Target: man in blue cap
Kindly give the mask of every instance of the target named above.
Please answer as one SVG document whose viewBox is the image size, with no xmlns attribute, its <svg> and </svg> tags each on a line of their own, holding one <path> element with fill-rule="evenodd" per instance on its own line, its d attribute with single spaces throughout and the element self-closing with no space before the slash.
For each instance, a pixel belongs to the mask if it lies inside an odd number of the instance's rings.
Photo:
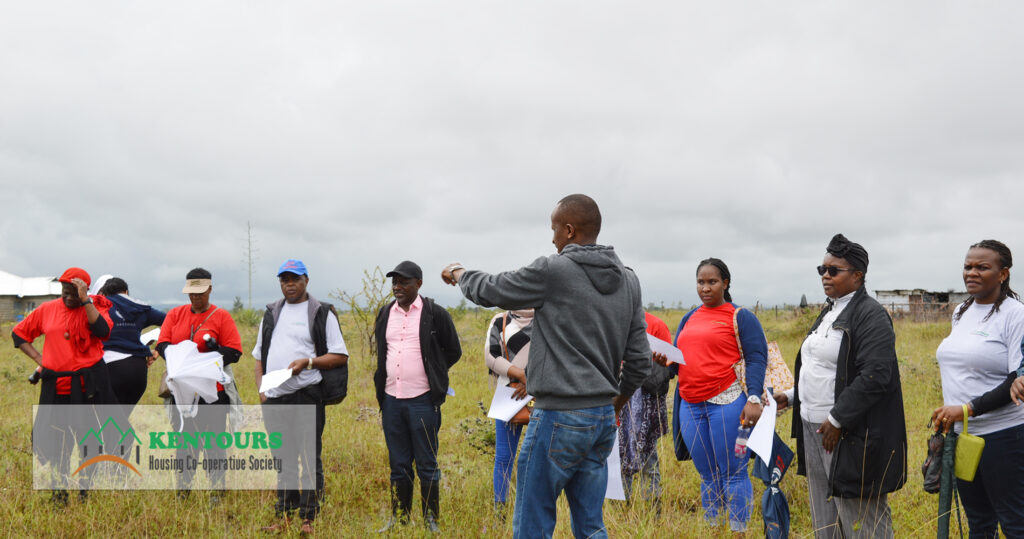
<svg viewBox="0 0 1024 539">
<path fill-rule="evenodd" d="M 347 364 L 348 356 L 337 316 L 332 305 L 318 301 L 306 291 L 309 279 L 306 267 L 300 260 L 289 259 L 280 266 L 278 276 L 283 298 L 267 305 L 252 354 L 257 361 L 255 365 L 256 386 L 261 387 L 263 375 L 268 372 L 288 368 L 293 375 L 281 384 L 260 394 L 261 402 L 268 407 L 276 405 L 313 405 L 316 411 L 315 468 L 315 485 L 303 485 L 303 490 L 284 490 L 280 475 L 274 512 L 281 521 L 265 529 L 272 532 L 284 532 L 293 513 L 297 510 L 302 521 L 301 530 L 303 534 L 313 534 L 313 522 L 319 511 L 319 503 L 324 491 L 324 478 L 321 458 L 322 436 L 325 424 L 325 393 L 331 389 L 320 387 L 325 379 L 321 371 L 339 368 Z M 266 408 L 264 415 L 269 430 L 273 421 L 288 421 L 284 414 L 274 414 L 273 408 Z M 302 455 L 312 456 L 308 448 Z"/>
</svg>

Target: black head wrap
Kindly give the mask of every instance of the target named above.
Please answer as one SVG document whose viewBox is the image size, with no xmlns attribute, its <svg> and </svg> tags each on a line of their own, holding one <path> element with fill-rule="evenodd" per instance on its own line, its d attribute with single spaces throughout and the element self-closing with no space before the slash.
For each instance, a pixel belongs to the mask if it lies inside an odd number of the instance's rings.
<svg viewBox="0 0 1024 539">
<path fill-rule="evenodd" d="M 842 234 L 836 234 L 831 240 L 825 251 L 838 258 L 842 258 L 849 262 L 853 268 L 866 274 L 869 261 L 868 253 L 860 244 L 850 241 Z"/>
</svg>

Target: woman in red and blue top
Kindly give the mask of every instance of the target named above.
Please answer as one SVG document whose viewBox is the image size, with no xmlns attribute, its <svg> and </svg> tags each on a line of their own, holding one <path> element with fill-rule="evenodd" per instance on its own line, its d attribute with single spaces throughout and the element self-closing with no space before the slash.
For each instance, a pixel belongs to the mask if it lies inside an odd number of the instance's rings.
<svg viewBox="0 0 1024 539">
<path fill-rule="evenodd" d="M 729 291 L 731 276 L 724 262 L 713 257 L 699 262 L 696 276 L 697 292 L 703 304 L 690 312 L 681 320 L 674 344 L 682 351 L 686 364 L 678 366 L 678 390 L 675 401 L 674 425 L 688 448 L 701 479 L 701 495 L 706 520 L 715 525 L 724 509 L 732 532 L 745 532 L 752 508 L 752 486 L 747 469 L 747 452 L 738 457 L 733 450 L 740 426 L 754 426 L 762 411 L 761 397 L 767 360 L 767 344 L 762 327 L 754 314 L 732 303 Z M 746 387 L 742 387 L 735 366 L 744 360 Z"/>
</svg>

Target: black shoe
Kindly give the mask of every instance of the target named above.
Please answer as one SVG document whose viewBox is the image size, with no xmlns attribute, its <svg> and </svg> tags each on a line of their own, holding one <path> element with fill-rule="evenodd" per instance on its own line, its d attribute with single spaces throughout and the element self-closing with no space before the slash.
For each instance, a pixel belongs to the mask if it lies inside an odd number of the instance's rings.
<svg viewBox="0 0 1024 539">
<path fill-rule="evenodd" d="M 68 505 L 69 499 L 68 492 L 65 490 L 54 490 L 51 495 L 50 501 L 55 508 L 60 509 L 65 507 Z"/>
<path fill-rule="evenodd" d="M 407 526 L 410 522 L 410 515 L 412 503 L 413 485 L 411 481 L 393 481 L 390 488 L 391 502 L 391 514 L 382 528 L 378 530 L 378 533 L 386 533 L 390 531 L 398 525 Z"/>
<path fill-rule="evenodd" d="M 440 533 L 440 528 L 438 523 L 439 511 L 439 481 L 421 481 L 421 490 L 422 506 L 424 517 L 424 524 L 428 531 L 432 533 Z"/>
<path fill-rule="evenodd" d="M 190 496 L 191 491 L 187 489 L 178 489 L 176 492 L 176 497 L 179 501 L 183 501 L 187 500 Z"/>
<path fill-rule="evenodd" d="M 80 490 L 79 491 L 78 496 L 78 500 L 81 504 L 87 501 L 89 495 L 89 491 L 84 489 Z"/>
</svg>

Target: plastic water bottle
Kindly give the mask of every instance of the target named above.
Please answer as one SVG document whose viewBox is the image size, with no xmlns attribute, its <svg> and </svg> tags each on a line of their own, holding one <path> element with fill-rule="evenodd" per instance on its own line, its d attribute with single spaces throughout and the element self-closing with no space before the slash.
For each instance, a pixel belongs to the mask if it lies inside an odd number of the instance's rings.
<svg viewBox="0 0 1024 539">
<path fill-rule="evenodd" d="M 747 455 L 747 443 L 753 427 L 748 427 L 741 424 L 737 433 L 734 449 L 735 456 L 739 458 Z"/>
</svg>

